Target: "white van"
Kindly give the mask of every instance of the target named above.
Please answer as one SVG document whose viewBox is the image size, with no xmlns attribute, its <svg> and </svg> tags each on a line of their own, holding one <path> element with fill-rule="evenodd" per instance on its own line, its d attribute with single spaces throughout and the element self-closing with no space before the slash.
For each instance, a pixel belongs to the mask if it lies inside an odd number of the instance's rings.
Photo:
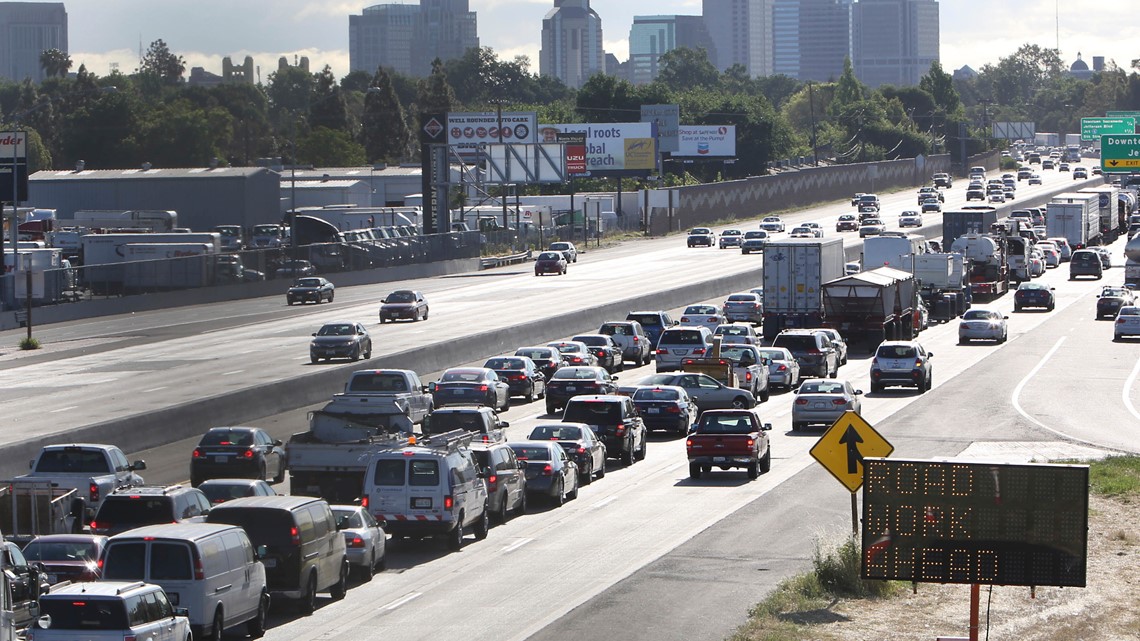
<svg viewBox="0 0 1140 641">
<path fill-rule="evenodd" d="M 175 523 L 141 527 L 112 537 L 108 541 L 102 557 L 102 579 L 118 581 L 144 581 L 162 586 L 174 607 L 187 608 L 194 638 L 221 638 L 216 629 L 226 630 L 244 622 L 250 635 L 256 639 L 264 633 L 270 603 L 264 566 L 255 556 L 254 549 L 244 530 L 235 525 L 194 523 Z"/>
<path fill-rule="evenodd" d="M 485 539 L 489 530 L 488 491 L 484 476 L 469 449 L 474 434 L 465 430 L 453 430 L 421 439 L 418 443 L 382 451 L 372 455 L 365 475 L 363 505 L 379 522 L 386 523 L 385 530 L 397 537 L 418 537 L 445 535 L 450 549 L 457 550 L 462 546 L 464 530 L 469 527 L 478 539 Z"/>
</svg>

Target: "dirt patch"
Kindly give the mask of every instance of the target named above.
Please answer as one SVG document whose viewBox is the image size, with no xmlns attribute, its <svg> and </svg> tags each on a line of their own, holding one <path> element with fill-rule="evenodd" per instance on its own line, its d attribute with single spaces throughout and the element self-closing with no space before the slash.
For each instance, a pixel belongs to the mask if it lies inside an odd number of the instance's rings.
<svg viewBox="0 0 1140 641">
<path fill-rule="evenodd" d="M 982 587 L 979 639 L 1029 641 L 1140 640 L 1140 502 L 1090 496 L 1087 588 L 1037 588 L 1035 598 L 1027 587 Z M 933 640 L 940 636 L 969 637 L 969 586 L 920 584 L 915 594 L 908 588 L 896 597 L 873 600 L 837 600 L 828 609 L 833 615 L 830 619 L 813 617 L 812 624 L 801 628 L 805 635 L 784 637 L 819 640 Z"/>
</svg>

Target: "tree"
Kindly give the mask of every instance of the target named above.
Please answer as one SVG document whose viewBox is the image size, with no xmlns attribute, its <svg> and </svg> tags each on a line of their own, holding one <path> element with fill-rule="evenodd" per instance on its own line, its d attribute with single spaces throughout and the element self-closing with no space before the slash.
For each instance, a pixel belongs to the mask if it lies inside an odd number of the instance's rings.
<svg viewBox="0 0 1140 641">
<path fill-rule="evenodd" d="M 297 115 L 308 111 L 316 78 L 298 66 L 286 66 L 269 75 L 266 93 L 269 99 L 270 114 L 280 132 L 288 128 L 291 135 L 296 123 Z"/>
<path fill-rule="evenodd" d="M 367 90 L 372 79 L 365 71 L 359 70 L 354 70 L 339 80 L 341 89 L 347 92 L 354 91 L 363 93 Z"/>
<path fill-rule="evenodd" d="M 930 94 L 933 98 L 935 103 L 946 113 L 957 113 L 961 106 L 960 98 L 953 82 L 953 77 L 942 69 L 940 62 L 935 60 L 932 64 L 928 73 L 920 79 L 919 88 Z"/>
<path fill-rule="evenodd" d="M 998 103 L 1016 107 L 1022 107 L 1030 103 L 1037 91 L 1061 78 L 1063 69 L 1058 50 L 1043 48 L 1037 45 L 1025 44 L 1008 57 L 1003 58 L 995 65 L 986 65 L 982 67 L 980 81 L 990 89 L 989 96 Z"/>
<path fill-rule="evenodd" d="M 837 83 L 835 94 L 831 106 L 833 115 L 837 114 L 848 106 L 864 100 L 867 94 L 864 87 L 855 76 L 850 57 L 846 57 L 844 63 L 844 69 Z"/>
<path fill-rule="evenodd" d="M 453 111 L 458 104 L 455 93 L 449 83 L 441 60 L 437 58 L 433 60 L 431 73 L 427 78 L 420 81 L 417 96 L 417 103 L 421 112 L 430 113 L 442 113 Z"/>
<path fill-rule="evenodd" d="M 349 132 L 347 109 L 344 95 L 333 74 L 330 66 L 326 65 L 321 72 L 315 75 L 315 84 L 309 110 L 308 119 L 310 127 L 315 128 L 320 127 Z"/>
<path fill-rule="evenodd" d="M 607 123 L 629 122 L 639 117 L 641 103 L 633 85 L 628 81 L 604 74 L 595 74 L 577 91 L 576 108 L 584 122 Z"/>
<path fill-rule="evenodd" d="M 680 91 L 696 87 L 710 88 L 716 86 L 720 81 L 720 74 L 709 60 L 707 51 L 703 48 L 693 49 L 684 47 L 680 47 L 667 52 L 659 58 L 660 69 L 656 81 L 675 91 Z"/>
<path fill-rule="evenodd" d="M 388 74 L 381 66 L 376 72 L 365 95 L 362 123 L 362 142 L 369 162 L 383 161 L 398 161 L 406 157 L 411 140 L 411 133 L 406 123 L 404 113 Z"/>
<path fill-rule="evenodd" d="M 61 77 L 65 76 L 72 66 L 73 63 L 69 55 L 57 48 L 52 48 L 42 52 L 39 59 L 40 65 L 47 77 Z"/>
<path fill-rule="evenodd" d="M 314 166 L 339 167 L 360 166 L 366 164 L 366 154 L 365 149 L 345 132 L 321 127 L 317 127 L 310 133 L 301 138 L 297 144 L 297 154 L 300 159 Z"/>
<path fill-rule="evenodd" d="M 151 43 L 151 44 L 141 60 L 138 72 L 143 75 L 151 75 L 161 79 L 163 84 L 175 85 L 180 82 L 185 71 L 185 62 L 183 58 L 172 53 L 166 44 L 161 38 Z"/>
</svg>

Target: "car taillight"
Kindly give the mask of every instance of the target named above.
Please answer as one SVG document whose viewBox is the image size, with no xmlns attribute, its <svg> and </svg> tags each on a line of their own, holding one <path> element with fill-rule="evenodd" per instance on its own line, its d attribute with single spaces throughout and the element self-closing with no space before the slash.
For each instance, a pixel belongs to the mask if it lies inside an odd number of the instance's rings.
<svg viewBox="0 0 1140 641">
<path fill-rule="evenodd" d="M 719 319 L 718 319 L 714 317 L 709 317 L 706 322 L 711 323 L 719 323 Z"/>
<path fill-rule="evenodd" d="M 294 526 L 290 528 L 291 544 L 297 546 L 301 545 L 301 539 L 298 528 Z"/>
<path fill-rule="evenodd" d="M 497 483 L 497 475 L 490 475 L 487 480 L 488 484 L 493 485 Z"/>
<path fill-rule="evenodd" d="M 805 353 L 809 355 L 817 355 L 821 353 L 820 350 L 816 349 L 807 349 Z"/>
<path fill-rule="evenodd" d="M 249 459 L 253 458 L 254 456 L 254 451 L 251 449 L 247 449 L 243 454 L 244 458 Z"/>
<path fill-rule="evenodd" d="M 624 434 L 625 428 L 624 424 L 622 423 L 618 423 L 615 429 L 615 433 L 620 436 L 620 435 Z"/>
<path fill-rule="evenodd" d="M 576 451 L 577 454 L 585 454 L 587 450 L 583 447 L 578 447 Z"/>
<path fill-rule="evenodd" d="M 92 520 L 89 525 L 91 531 L 94 532 L 98 531 L 101 527 L 105 527 L 105 524 Z"/>
<path fill-rule="evenodd" d="M 124 635 L 123 640 L 124 641 L 137 641 L 137 636 L 135 635 Z"/>
<path fill-rule="evenodd" d="M 518 374 L 510 377 L 512 381 L 513 380 L 527 380 L 527 375 L 523 374 Z"/>
<path fill-rule="evenodd" d="M 693 444 L 693 442 L 691 439 L 687 439 L 686 442 L 686 446 L 687 448 L 691 448 Z"/>
<path fill-rule="evenodd" d="M 362 497 L 361 502 L 361 506 L 366 509 L 369 507 L 369 502 L 370 504 L 369 497 L 366 495 Z"/>
<path fill-rule="evenodd" d="M 660 348 L 656 350 L 657 355 L 658 354 L 666 355 L 668 354 L 668 350 L 664 348 Z"/>
<path fill-rule="evenodd" d="M 782 372 L 787 371 L 788 367 L 782 364 L 778 366 L 777 371 Z"/>
<path fill-rule="evenodd" d="M 691 352 L 695 355 L 702 355 L 706 352 L 704 348 L 696 348 Z"/>
<path fill-rule="evenodd" d="M 205 577 L 203 564 L 201 558 L 195 555 L 194 562 L 194 572 L 195 580 L 204 580 Z"/>
<path fill-rule="evenodd" d="M 192 454 L 192 458 L 202 458 L 204 455 L 199 448 L 195 448 Z"/>
<path fill-rule="evenodd" d="M 581 363 L 583 359 L 581 357 L 575 356 L 570 358 L 570 362 L 575 363 Z"/>
<path fill-rule="evenodd" d="M 806 399 L 797 399 L 795 402 L 796 405 L 807 405 L 807 403 L 808 403 Z"/>
<path fill-rule="evenodd" d="M 550 464 L 546 464 L 542 470 L 542 474 L 545 476 L 551 476 L 553 473 L 553 469 L 551 465 Z"/>
<path fill-rule="evenodd" d="M 680 320 L 682 323 L 686 323 L 689 322 L 689 318 L 687 317 L 682 316 Z"/>
<path fill-rule="evenodd" d="M 915 368 L 919 368 L 922 367 L 923 363 L 920 359 L 916 359 L 914 366 Z"/>
<path fill-rule="evenodd" d="M 747 381 L 751 381 L 753 377 L 753 375 L 751 371 L 747 371 L 749 372 L 746 372 L 745 380 Z"/>
<path fill-rule="evenodd" d="M 1122 324 L 1126 321 L 1125 320 L 1122 316 L 1121 318 L 1117 318 L 1116 323 L 1117 324 Z"/>
<path fill-rule="evenodd" d="M 454 498 L 450 495 L 444 497 L 444 509 L 449 510 L 453 509 L 454 503 Z"/>
<path fill-rule="evenodd" d="M 483 392 L 488 391 L 488 386 L 484 384 L 479 387 L 479 391 Z"/>
<path fill-rule="evenodd" d="M 100 491 L 99 486 L 95 483 L 91 483 L 89 486 L 89 497 L 91 502 L 97 503 L 100 499 Z"/>
<path fill-rule="evenodd" d="M 639 337 L 635 336 L 633 338 L 633 343 L 635 344 L 639 343 L 640 339 Z"/>
<path fill-rule="evenodd" d="M 754 439 L 748 437 L 747 442 L 747 447 L 751 448 L 752 447 L 753 447 L 755 443 Z"/>
<path fill-rule="evenodd" d="M 346 541 L 347 547 L 352 548 L 364 548 L 364 541 L 362 537 L 358 536 L 355 536 L 350 539 L 346 537 Z"/>
<path fill-rule="evenodd" d="M 845 405 L 847 404 L 847 400 L 843 399 L 835 399 L 831 402 L 835 405 Z"/>
<path fill-rule="evenodd" d="M 667 413 L 671 413 L 678 414 L 680 413 L 680 408 L 676 406 L 669 406 L 665 408 Z"/>
<path fill-rule="evenodd" d="M 435 393 L 439 393 L 441 391 L 441 387 L 439 384 L 435 384 L 433 388 L 433 390 Z"/>
</svg>

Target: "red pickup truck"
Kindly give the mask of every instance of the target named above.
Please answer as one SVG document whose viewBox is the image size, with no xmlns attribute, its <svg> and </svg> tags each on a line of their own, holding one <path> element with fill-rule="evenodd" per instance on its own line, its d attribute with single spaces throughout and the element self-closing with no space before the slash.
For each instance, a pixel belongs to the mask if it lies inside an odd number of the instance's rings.
<svg viewBox="0 0 1140 641">
<path fill-rule="evenodd" d="M 760 473 L 766 473 L 770 470 L 771 460 L 770 443 L 768 433 L 772 428 L 770 424 L 762 422 L 757 409 L 722 409 L 704 411 L 687 438 L 686 445 L 691 479 L 700 479 L 702 475 L 711 471 L 713 466 L 726 470 L 736 467 L 746 467 L 749 479 L 756 479 Z"/>
</svg>

